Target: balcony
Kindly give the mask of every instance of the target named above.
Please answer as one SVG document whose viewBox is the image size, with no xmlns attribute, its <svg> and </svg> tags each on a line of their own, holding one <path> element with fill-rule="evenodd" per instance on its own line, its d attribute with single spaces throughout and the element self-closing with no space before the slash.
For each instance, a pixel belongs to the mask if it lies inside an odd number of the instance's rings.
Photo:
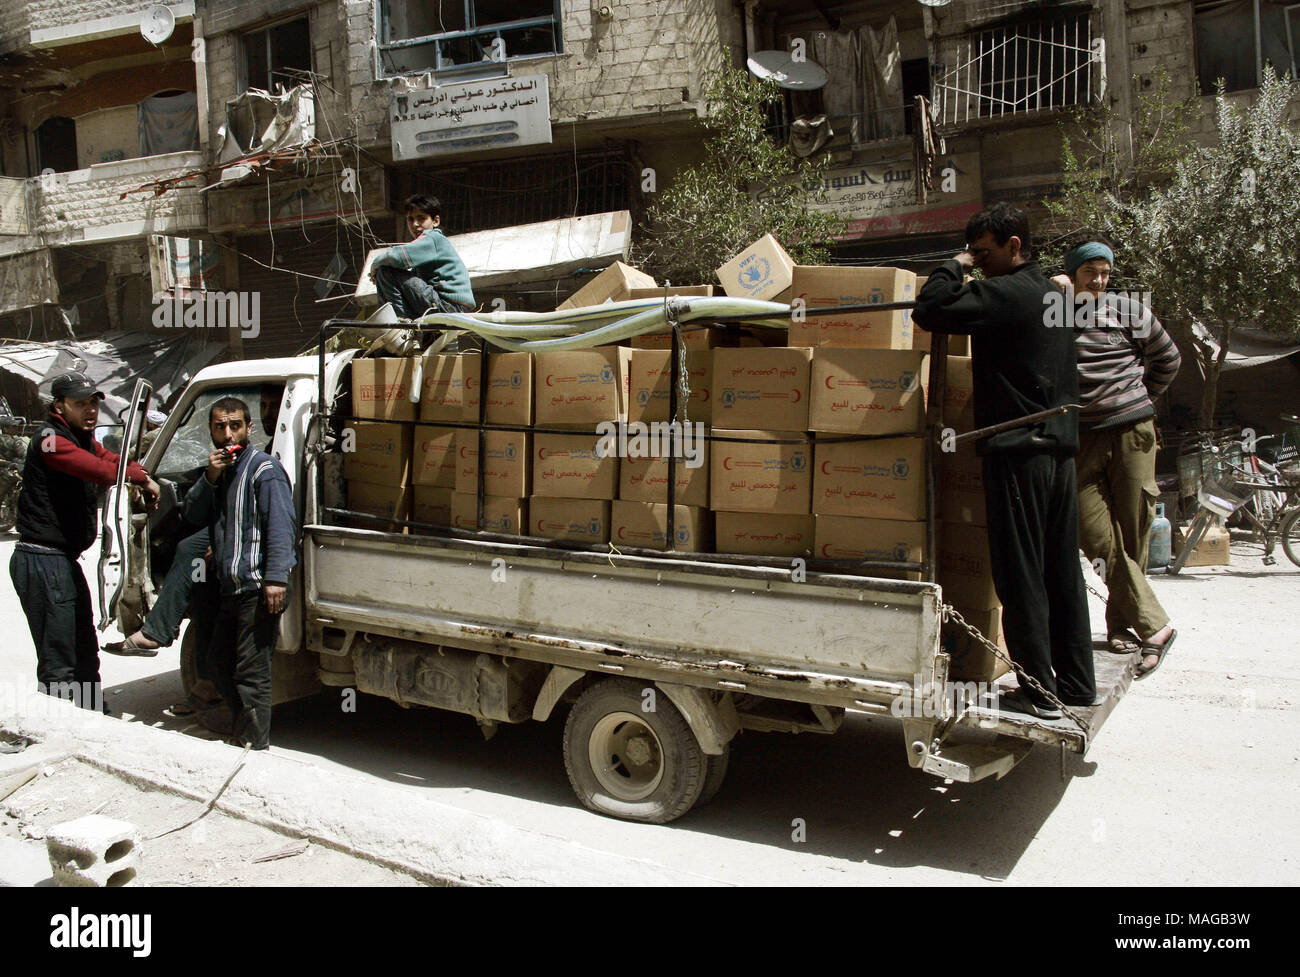
<svg viewBox="0 0 1300 977">
<path fill-rule="evenodd" d="M 0 55 L 29 48 L 47 48 L 90 41 L 138 31 L 144 12 L 157 4 L 148 0 L 119 0 L 111 5 L 115 12 L 112 16 L 101 16 L 106 7 L 102 0 L 61 0 L 57 3 L 33 3 L 28 0 L 0 0 Z M 194 2 L 167 4 L 177 23 L 194 19 Z"/>
</svg>

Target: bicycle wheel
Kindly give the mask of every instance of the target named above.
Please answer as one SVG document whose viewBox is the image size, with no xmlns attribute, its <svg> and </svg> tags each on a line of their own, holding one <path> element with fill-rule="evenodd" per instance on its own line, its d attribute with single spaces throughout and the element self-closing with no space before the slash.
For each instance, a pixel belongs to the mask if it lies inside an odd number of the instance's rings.
<svg viewBox="0 0 1300 977">
<path fill-rule="evenodd" d="M 1279 536 L 1284 551 L 1293 564 L 1300 567 L 1300 508 L 1297 508 L 1284 518 L 1279 530 Z"/>
</svg>

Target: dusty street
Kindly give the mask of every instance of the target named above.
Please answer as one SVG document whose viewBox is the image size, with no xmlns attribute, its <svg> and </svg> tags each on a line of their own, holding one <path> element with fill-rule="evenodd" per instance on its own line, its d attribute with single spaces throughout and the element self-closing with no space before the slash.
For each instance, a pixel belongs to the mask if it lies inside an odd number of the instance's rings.
<svg viewBox="0 0 1300 977">
<path fill-rule="evenodd" d="M 899 729 L 891 722 L 852 715 L 837 736 L 745 734 L 733 747 L 731 771 L 717 800 L 669 827 L 643 826 L 598 817 L 579 807 L 566 780 L 561 752 L 562 721 L 505 728 L 487 743 L 469 718 L 362 696 L 355 713 L 343 712 L 337 690 L 276 709 L 272 754 L 254 757 L 231 785 L 226 812 L 282 826 L 435 878 L 478 882 L 599 881 L 843 884 L 1101 883 L 1294 884 L 1300 880 L 1300 843 L 1292 830 L 1300 741 L 1300 679 L 1294 676 L 1300 572 L 1285 560 L 1265 568 L 1257 545 L 1234 542 L 1234 567 L 1188 569 L 1178 578 L 1152 578 L 1181 635 L 1167 665 L 1150 680 L 1135 684 L 1084 762 L 1071 757 L 1063 781 L 1057 754 L 1040 746 L 1003 781 L 948 785 L 908 768 Z M 104 769 L 145 774 L 199 798 L 221 783 L 239 754 L 189 722 L 163 713 L 181 695 L 175 648 L 149 660 L 102 656 L 107 703 L 122 719 L 75 723 L 70 709 L 53 720 L 27 714 L 35 657 L 20 608 L 7 579 L 0 589 L 0 616 L 7 638 L 0 653 L 4 729 L 66 731 Z M 29 832 L 95 810 L 96 795 L 32 784 L 0 804 L 31 812 Z M 142 883 L 174 884 L 185 877 L 173 859 Z M 39 805 L 22 797 L 38 787 L 44 791 Z M 1093 599 L 1094 631 L 1101 627 L 1100 603 Z M 384 883 L 367 869 L 357 882 Z M 14 537 L 0 546 L 6 567 Z M 309 873 L 289 885 L 324 880 Z M 83 564 L 93 581 L 93 550 Z M 794 840 L 800 818 L 807 840 Z"/>
</svg>

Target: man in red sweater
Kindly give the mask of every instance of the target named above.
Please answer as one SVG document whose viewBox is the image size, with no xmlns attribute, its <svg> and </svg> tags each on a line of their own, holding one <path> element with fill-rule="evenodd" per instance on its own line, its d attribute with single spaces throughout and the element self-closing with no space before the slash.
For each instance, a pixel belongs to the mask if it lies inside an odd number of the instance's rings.
<svg viewBox="0 0 1300 977">
<path fill-rule="evenodd" d="M 114 485 L 119 459 L 93 438 L 103 394 L 83 374 L 65 372 L 54 380 L 51 390 L 53 400 L 48 418 L 31 440 L 26 458 L 16 526 L 21 537 L 10 563 L 11 578 L 28 621 L 37 654 L 38 692 L 69 700 L 84 708 L 104 710 L 99 670 L 99 648 L 94 628 L 91 595 L 77 558 L 96 538 L 97 485 Z M 142 467 L 132 462 L 127 467 L 127 480 L 143 489 L 150 509 L 157 505 L 159 488 Z"/>
</svg>

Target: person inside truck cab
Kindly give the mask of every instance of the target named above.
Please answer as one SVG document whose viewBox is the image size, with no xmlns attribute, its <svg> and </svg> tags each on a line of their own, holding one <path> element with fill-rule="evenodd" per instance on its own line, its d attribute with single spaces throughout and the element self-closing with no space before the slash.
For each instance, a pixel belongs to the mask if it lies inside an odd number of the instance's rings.
<svg viewBox="0 0 1300 977">
<path fill-rule="evenodd" d="M 435 196 L 417 193 L 404 202 L 406 223 L 414 240 L 404 245 L 396 245 L 376 257 L 371 272 L 380 301 L 390 303 L 399 319 L 411 321 L 429 312 L 460 313 L 473 311 L 476 305 L 465 265 L 441 230 L 441 203 Z"/>
</svg>

